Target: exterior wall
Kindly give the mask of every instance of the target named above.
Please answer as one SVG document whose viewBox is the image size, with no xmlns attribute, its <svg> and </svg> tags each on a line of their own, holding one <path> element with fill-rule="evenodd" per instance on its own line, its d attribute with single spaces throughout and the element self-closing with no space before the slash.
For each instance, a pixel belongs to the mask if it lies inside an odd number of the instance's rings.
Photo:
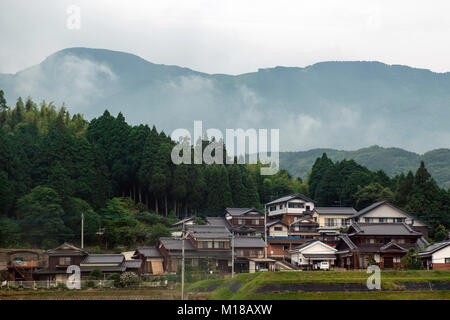
<svg viewBox="0 0 450 320">
<path fill-rule="evenodd" d="M 432 257 L 433 269 L 435 264 L 445 264 L 445 258 L 450 259 L 450 246 L 448 246 L 438 251 L 434 253 L 433 253 Z"/>
<path fill-rule="evenodd" d="M 281 257 L 283 257 L 288 256 L 288 252 L 283 247 L 287 245 L 279 244 L 272 244 L 268 243 L 268 247 L 267 250 L 268 256 Z"/>
<path fill-rule="evenodd" d="M 286 214 L 286 213 L 290 214 L 299 215 L 303 214 L 306 210 L 306 208 L 308 205 L 311 212 L 314 208 L 314 203 L 310 202 L 306 202 L 302 200 L 298 199 L 294 199 L 287 202 L 279 203 L 271 205 L 270 204 L 267 208 L 269 216 L 282 214 Z M 289 203 L 300 203 L 304 204 L 304 208 L 289 208 Z M 272 207 L 276 207 L 276 210 L 271 211 L 270 208 Z"/>
<path fill-rule="evenodd" d="M 329 218 L 337 219 L 336 221 L 337 223 L 336 228 L 345 227 L 345 225 L 342 225 L 342 219 L 346 219 L 351 215 L 320 215 L 316 212 L 314 212 L 313 217 L 315 220 L 319 225 L 319 227 L 325 227 L 329 228 L 325 223 L 326 220 L 324 219 Z"/>
<path fill-rule="evenodd" d="M 373 222 L 377 223 L 379 218 L 388 218 L 388 223 L 394 222 L 393 218 L 405 218 L 405 223 L 412 226 L 417 227 L 426 227 L 426 225 L 416 219 L 411 218 L 403 212 L 392 207 L 386 204 L 384 204 L 369 212 L 360 217 L 359 218 L 359 222 L 365 223 L 365 218 L 374 218 Z"/>
<path fill-rule="evenodd" d="M 278 237 L 287 237 L 288 235 L 288 227 L 283 224 L 279 223 L 280 224 L 276 224 L 269 227 L 268 234 L 269 236 Z M 277 231 L 276 232 L 275 227 L 282 227 L 282 231 Z"/>
<path fill-rule="evenodd" d="M 264 256 L 264 248 L 240 248 L 236 247 L 235 250 L 236 259 L 237 258 L 263 258 Z"/>
<path fill-rule="evenodd" d="M 60 255 L 62 256 L 49 256 L 49 269 L 51 270 L 55 270 L 60 267 L 67 267 L 69 265 L 77 265 L 79 266 L 84 256 L 80 256 L 78 255 L 74 256 L 64 255 L 66 256 Z M 71 259 L 71 263 L 67 265 L 61 266 L 60 266 L 59 259 L 63 257 L 70 257 Z"/>
</svg>

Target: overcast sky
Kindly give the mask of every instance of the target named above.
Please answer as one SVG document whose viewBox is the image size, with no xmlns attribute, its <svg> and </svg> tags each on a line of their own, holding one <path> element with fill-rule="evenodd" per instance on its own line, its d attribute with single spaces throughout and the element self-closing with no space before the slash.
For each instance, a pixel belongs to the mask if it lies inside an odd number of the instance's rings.
<svg viewBox="0 0 450 320">
<path fill-rule="evenodd" d="M 291 1 L 237 0 L 185 0 L 181 1 L 161 0 L 137 0 L 119 1 L 105 0 L 73 1 L 57 0 L 0 0 L 0 73 L 13 73 L 40 62 L 47 56 L 60 49 L 78 46 L 104 48 L 134 53 L 152 62 L 184 66 L 203 72 L 236 74 L 255 71 L 259 68 L 281 65 L 288 66 L 304 66 L 326 60 L 376 60 L 391 64 L 401 64 L 443 72 L 450 71 L 450 2 L 446 0 L 421 1 L 415 0 L 376 1 L 348 0 Z M 71 4 L 81 8 L 81 30 L 69 30 L 66 25 L 68 15 L 66 11 Z"/>
</svg>

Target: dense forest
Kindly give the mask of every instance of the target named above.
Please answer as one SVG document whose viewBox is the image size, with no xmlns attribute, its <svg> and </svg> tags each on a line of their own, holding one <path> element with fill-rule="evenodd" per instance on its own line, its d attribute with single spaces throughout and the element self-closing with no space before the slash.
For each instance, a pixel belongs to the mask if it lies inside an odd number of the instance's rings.
<svg viewBox="0 0 450 320">
<path fill-rule="evenodd" d="M 20 97 L 14 106 L 9 106 L 0 90 L 0 247 L 25 246 L 50 248 L 64 241 L 79 243 L 82 213 L 85 218 L 85 243 L 92 245 L 99 244 L 112 248 L 119 245 L 128 246 L 145 242 L 154 243 L 159 236 L 169 235 L 169 226 L 179 218 L 194 214 L 201 216 L 222 214 L 225 207 L 257 207 L 280 196 L 292 193 L 302 193 L 316 199 L 319 205 L 336 206 L 353 206 L 359 209 L 377 200 L 386 199 L 429 222 L 433 229 L 432 236 L 441 237 L 450 224 L 449 191 L 439 188 L 422 163 L 415 174 L 400 175 L 390 178 L 382 171 L 373 172 L 351 160 L 332 162 L 325 154 L 317 159 L 307 179 L 293 178 L 284 169 L 272 176 L 260 176 L 260 164 L 233 165 L 174 165 L 169 156 L 175 143 L 165 133 L 147 125 L 129 125 L 121 113 L 115 117 L 107 111 L 100 117 L 87 121 L 80 114 L 70 115 L 64 106 L 57 109 L 53 103 L 35 103 L 29 98 L 24 101 Z M 200 143 L 205 147 L 209 142 L 206 136 Z"/>
</svg>

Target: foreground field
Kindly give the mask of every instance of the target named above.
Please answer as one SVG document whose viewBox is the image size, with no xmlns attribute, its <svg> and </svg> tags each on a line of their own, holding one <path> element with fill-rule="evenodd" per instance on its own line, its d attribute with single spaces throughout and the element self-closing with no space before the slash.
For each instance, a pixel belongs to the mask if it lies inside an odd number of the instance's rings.
<svg viewBox="0 0 450 320">
<path fill-rule="evenodd" d="M 363 271 L 303 271 L 299 272 L 280 272 L 245 274 L 240 274 L 231 279 L 201 281 L 188 286 L 194 297 L 196 293 L 203 295 L 208 292 L 208 299 L 356 299 L 450 299 L 450 271 L 381 271 L 381 291 L 369 291 L 366 286 L 366 281 L 370 275 Z"/>
<path fill-rule="evenodd" d="M 366 286 L 367 277 L 371 276 L 364 271 L 298 271 L 296 272 L 265 272 L 249 274 L 238 274 L 234 278 L 205 280 L 187 284 L 186 291 L 189 299 L 252 300 L 256 299 L 267 300 L 409 300 L 450 300 L 450 271 L 381 271 L 381 291 L 369 291 Z M 49 290 L 45 289 L 37 290 L 0 290 L 0 299 L 29 300 L 103 300 L 174 300 L 181 299 L 179 283 L 175 289 L 101 289 L 75 290 Z"/>
</svg>

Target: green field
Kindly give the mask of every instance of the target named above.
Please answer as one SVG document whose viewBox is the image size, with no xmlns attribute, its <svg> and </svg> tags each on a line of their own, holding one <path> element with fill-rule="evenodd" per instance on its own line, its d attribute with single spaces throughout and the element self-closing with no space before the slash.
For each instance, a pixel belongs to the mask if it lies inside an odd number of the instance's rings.
<svg viewBox="0 0 450 320">
<path fill-rule="evenodd" d="M 258 289 L 268 284 L 287 285 L 305 283 L 365 283 L 370 275 L 363 271 L 301 271 L 299 272 L 273 272 L 246 274 L 240 274 L 235 277 L 221 280 L 209 280 L 201 281 L 191 284 L 187 289 L 193 294 L 205 295 L 210 299 L 352 299 L 450 299 L 450 290 L 434 290 L 402 291 L 405 283 L 439 282 L 437 281 L 450 282 L 450 271 L 381 271 L 381 286 L 384 291 L 368 292 L 315 292 L 291 291 L 287 290 L 261 293 L 257 293 Z"/>
</svg>

